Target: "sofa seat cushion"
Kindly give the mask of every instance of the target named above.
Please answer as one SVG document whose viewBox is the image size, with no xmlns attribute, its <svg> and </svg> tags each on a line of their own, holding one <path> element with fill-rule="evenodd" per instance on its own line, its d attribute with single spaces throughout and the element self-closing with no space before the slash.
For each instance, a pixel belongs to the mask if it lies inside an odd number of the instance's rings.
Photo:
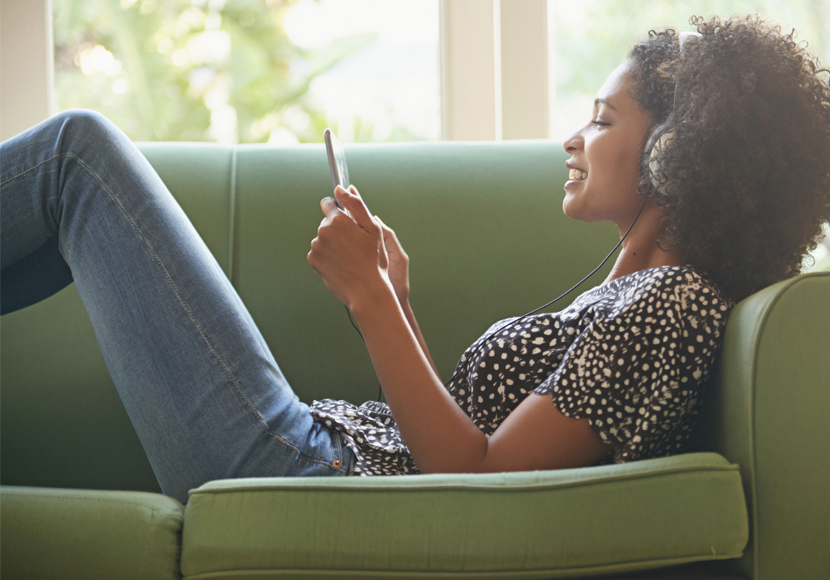
<svg viewBox="0 0 830 580">
<path fill-rule="evenodd" d="M 0 522 L 2 549 L 1 574 L 3 579 L 27 578 L 66 580 L 81 578 L 109 578 L 123 580 L 168 580 L 180 577 L 178 561 L 183 513 L 182 504 L 164 495 L 140 492 L 96 491 L 24 487 L 1 487 L 0 492 Z"/>
<path fill-rule="evenodd" d="M 696 453 L 624 464 L 566 470 L 485 474 L 447 474 L 337 478 L 263 478 L 213 481 L 192 491 L 185 512 L 181 565 L 184 578 L 306 578 L 310 577 L 379 578 L 552 578 L 647 569 L 696 561 L 740 557 L 748 536 L 747 513 L 738 468 L 714 453 Z"/>
</svg>

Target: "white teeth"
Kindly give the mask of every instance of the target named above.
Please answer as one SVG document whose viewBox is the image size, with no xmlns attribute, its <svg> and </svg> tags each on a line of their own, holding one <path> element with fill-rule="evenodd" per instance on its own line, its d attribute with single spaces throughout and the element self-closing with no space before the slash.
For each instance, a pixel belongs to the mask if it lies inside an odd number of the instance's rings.
<svg viewBox="0 0 830 580">
<path fill-rule="evenodd" d="M 583 180 L 587 178 L 587 172 L 582 171 L 577 169 L 569 169 L 569 180 Z"/>
</svg>

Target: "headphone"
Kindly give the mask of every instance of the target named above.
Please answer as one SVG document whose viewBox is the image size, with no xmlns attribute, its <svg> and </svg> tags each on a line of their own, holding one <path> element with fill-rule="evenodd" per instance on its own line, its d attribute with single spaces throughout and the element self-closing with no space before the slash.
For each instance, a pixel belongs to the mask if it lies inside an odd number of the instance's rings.
<svg viewBox="0 0 830 580">
<path fill-rule="evenodd" d="M 479 344 L 468 359 L 473 359 L 477 357 L 483 347 L 494 335 L 520 323 L 532 315 L 554 304 L 569 294 L 596 273 L 610 258 L 622 244 L 632 230 L 643 210 L 648 198 L 644 197 L 642 204 L 630 226 L 620 240 L 601 262 L 588 274 L 568 290 L 554 299 L 492 331 L 480 340 Z M 665 123 L 652 130 L 647 147 L 649 151 L 647 164 L 650 172 L 652 185 L 657 189 L 666 181 L 657 177 L 660 166 L 655 158 L 658 152 L 662 150 L 674 136 L 674 130 L 664 131 Z M 691 38 L 701 39 L 702 35 L 698 32 L 690 32 L 686 31 L 679 34 L 680 50 L 682 54 L 686 45 Z M 444 385 L 446 389 L 464 369 L 460 367 Z M 349 312 L 349 318 L 354 328 L 363 339 L 360 332 Z M 676 83 L 672 111 L 676 103 L 677 85 Z M 378 402 L 382 397 L 382 389 L 379 384 Z"/>
<path fill-rule="evenodd" d="M 656 160 L 658 153 L 662 151 L 675 136 L 674 130 L 665 130 L 669 123 L 665 122 L 653 129 L 649 138 L 647 148 L 649 150 L 647 166 L 651 177 L 650 181 L 653 187 L 659 191 L 666 182 L 665 177 L 660 174 L 661 163 Z M 685 31 L 680 33 L 678 37 L 680 46 L 680 51 L 682 55 L 690 39 L 698 39 L 702 38 L 702 34 L 698 32 Z M 672 112 L 676 110 L 677 84 L 675 80 L 675 88 L 673 97 Z"/>
<path fill-rule="evenodd" d="M 495 334 L 520 323 L 530 316 L 552 305 L 572 292 L 600 269 L 617 250 L 632 230 L 643 210 L 648 198 L 644 197 L 643 202 L 634 219 L 625 234 L 598 266 L 582 279 L 568 290 L 553 300 L 494 330 L 482 339 L 470 358 L 475 358 L 479 353 L 481 349 Z M 662 150 L 674 136 L 674 130 L 664 131 L 665 123 L 652 130 L 647 146 L 648 152 L 648 167 L 650 171 L 652 184 L 657 188 L 665 183 L 657 177 L 660 167 L 655 158 L 658 152 Z M 702 38 L 702 33 L 685 31 L 679 34 L 680 51 L 681 55 L 689 40 Z M 443 385 L 447 388 L 461 371 L 460 369 Z M 676 104 L 677 88 L 676 82 L 672 110 Z"/>
</svg>

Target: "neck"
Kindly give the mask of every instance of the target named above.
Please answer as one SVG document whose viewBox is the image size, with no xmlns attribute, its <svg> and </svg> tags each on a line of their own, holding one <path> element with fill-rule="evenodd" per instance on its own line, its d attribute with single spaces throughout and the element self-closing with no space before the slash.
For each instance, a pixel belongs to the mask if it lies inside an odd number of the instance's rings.
<svg viewBox="0 0 830 580">
<path fill-rule="evenodd" d="M 661 210 L 650 198 L 624 242 L 620 253 L 606 281 L 610 281 L 632 273 L 651 268 L 662 266 L 678 266 L 683 264 L 679 251 L 662 249 L 659 245 L 659 241 L 664 232 L 662 224 Z M 633 219 L 633 215 L 628 223 L 618 223 L 621 237 L 625 234 Z"/>
</svg>

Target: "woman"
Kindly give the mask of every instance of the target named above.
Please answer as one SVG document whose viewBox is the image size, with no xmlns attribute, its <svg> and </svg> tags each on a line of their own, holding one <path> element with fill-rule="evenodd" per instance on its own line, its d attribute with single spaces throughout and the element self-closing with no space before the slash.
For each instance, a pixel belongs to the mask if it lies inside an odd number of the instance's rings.
<svg viewBox="0 0 830 580">
<path fill-rule="evenodd" d="M 567 216 L 588 221 L 613 220 L 627 237 L 609 279 L 561 312 L 499 322 L 464 354 L 446 389 L 441 383 L 408 303 L 408 259 L 392 231 L 369 214 L 355 190 L 334 192 L 351 217 L 327 197 L 321 204 L 324 216 L 307 260 L 331 291 L 351 309 L 359 323 L 389 406 L 324 401 L 307 408 L 292 392 L 236 293 L 160 180 L 125 137 L 95 113 L 62 114 L 2 145 L 2 300 L 4 313 L 42 299 L 74 280 L 90 316 L 110 372 L 165 493 L 185 502 L 188 489 L 211 479 L 232 477 L 548 469 L 636 459 L 676 452 L 688 436 L 696 406 L 714 360 L 730 304 L 765 285 L 798 272 L 801 258 L 830 214 L 830 95 L 825 72 L 786 36 L 754 19 L 697 22 L 700 35 L 682 49 L 673 31 L 650 35 L 599 89 L 591 121 L 565 142 L 571 173 L 563 206 Z"/>
</svg>

